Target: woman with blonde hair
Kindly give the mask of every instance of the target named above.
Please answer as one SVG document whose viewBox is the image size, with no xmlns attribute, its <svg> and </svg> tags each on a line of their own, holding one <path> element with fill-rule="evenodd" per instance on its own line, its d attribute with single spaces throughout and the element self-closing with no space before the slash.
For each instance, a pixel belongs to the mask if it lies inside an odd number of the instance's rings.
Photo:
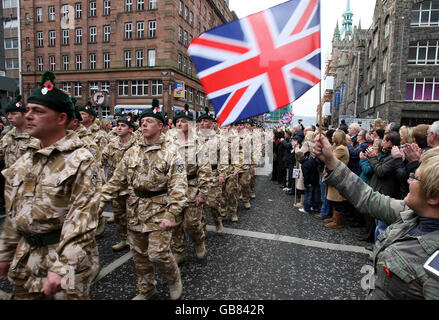
<svg viewBox="0 0 439 320">
<path fill-rule="evenodd" d="M 413 134 L 413 129 L 412 127 L 402 126 L 399 131 L 399 132 L 401 139 L 401 145 L 403 145 L 407 143 L 410 144 L 414 143 Z"/>
<path fill-rule="evenodd" d="M 341 215 L 344 209 L 344 204 L 345 198 L 342 197 L 335 187 L 331 186 L 327 186 L 327 192 L 326 197 L 330 202 L 333 212 L 333 217 L 323 220 L 326 222 L 325 227 L 330 228 L 334 228 L 339 229 L 342 227 L 341 220 Z M 336 130 L 332 136 L 333 148 L 333 154 L 335 157 L 346 165 L 348 164 L 349 160 L 349 152 L 347 146 L 346 135 L 344 131 L 340 130 Z"/>
<path fill-rule="evenodd" d="M 106 135 L 110 132 L 112 127 L 112 123 L 110 119 L 106 118 L 103 118 L 101 122 L 101 129 L 104 133 Z"/>
</svg>

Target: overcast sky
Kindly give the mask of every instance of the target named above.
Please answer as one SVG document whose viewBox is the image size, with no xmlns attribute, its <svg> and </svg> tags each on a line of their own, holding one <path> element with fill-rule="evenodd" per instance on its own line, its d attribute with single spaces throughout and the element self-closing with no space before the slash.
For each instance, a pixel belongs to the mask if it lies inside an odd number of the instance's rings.
<svg viewBox="0 0 439 320">
<path fill-rule="evenodd" d="M 322 75 L 324 72 L 324 67 L 327 55 L 331 50 L 331 43 L 337 21 L 338 19 L 340 28 L 342 23 L 342 15 L 346 8 L 347 0 L 321 0 L 321 16 L 322 28 L 321 32 L 322 44 Z M 230 10 L 235 11 L 239 18 L 258 12 L 279 4 L 286 2 L 285 0 L 229 0 L 229 4 Z M 351 11 L 353 11 L 353 22 L 354 26 L 358 25 L 360 18 L 362 29 L 367 29 L 371 26 L 375 5 L 375 0 L 350 0 L 351 4 Z M 300 98 L 293 103 L 293 111 L 295 115 L 308 116 L 315 116 L 317 107 L 319 101 L 318 84 L 310 90 Z M 321 86 L 324 87 L 324 82 Z"/>
</svg>

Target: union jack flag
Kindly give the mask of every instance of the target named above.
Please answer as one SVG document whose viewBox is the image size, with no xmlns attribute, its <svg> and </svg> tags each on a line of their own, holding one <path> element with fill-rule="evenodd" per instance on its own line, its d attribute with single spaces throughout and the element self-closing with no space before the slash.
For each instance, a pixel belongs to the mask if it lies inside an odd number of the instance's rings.
<svg viewBox="0 0 439 320">
<path fill-rule="evenodd" d="M 264 113 L 263 116 L 264 121 L 265 120 L 269 120 L 271 116 L 269 113 Z"/>
<path fill-rule="evenodd" d="M 319 82 L 321 77 L 320 68 L 321 55 L 320 36 L 320 0 L 293 0 L 221 26 L 204 33 L 192 41 L 188 49 L 208 98 L 215 109 L 218 123 L 222 126 L 281 108 L 293 102 Z"/>
<path fill-rule="evenodd" d="M 294 114 L 290 111 L 288 112 L 286 112 L 283 116 L 281 120 L 284 123 L 290 123 L 292 121 Z"/>
</svg>

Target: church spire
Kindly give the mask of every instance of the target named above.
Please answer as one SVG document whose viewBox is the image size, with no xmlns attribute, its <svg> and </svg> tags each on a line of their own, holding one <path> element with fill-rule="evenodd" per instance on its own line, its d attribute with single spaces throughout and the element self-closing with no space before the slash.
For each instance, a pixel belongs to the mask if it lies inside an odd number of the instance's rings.
<svg viewBox="0 0 439 320">
<path fill-rule="evenodd" d="M 340 31 L 340 39 L 343 40 L 347 39 L 349 40 L 352 38 L 353 34 L 352 20 L 353 14 L 350 7 L 350 0 L 347 0 L 347 4 L 346 9 L 342 16 L 343 16 L 343 19 L 342 28 Z"/>
</svg>

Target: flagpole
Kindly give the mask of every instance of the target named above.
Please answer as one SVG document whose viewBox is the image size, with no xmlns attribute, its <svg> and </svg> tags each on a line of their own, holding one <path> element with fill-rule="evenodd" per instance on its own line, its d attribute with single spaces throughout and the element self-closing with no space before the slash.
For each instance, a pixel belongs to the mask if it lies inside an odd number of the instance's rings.
<svg viewBox="0 0 439 320">
<path fill-rule="evenodd" d="M 322 68 L 320 68 L 320 73 L 319 92 L 319 113 L 318 117 L 319 129 L 319 135 L 323 134 L 322 133 L 322 89 L 322 84 L 321 86 L 322 80 Z M 322 47 L 321 44 L 322 44 L 321 37 L 322 29 L 322 25 L 320 22 L 320 48 Z M 321 9 L 322 1 L 319 0 L 320 20 L 321 22 Z M 322 53 L 323 53 L 321 49 L 321 60 L 322 58 Z"/>
</svg>

